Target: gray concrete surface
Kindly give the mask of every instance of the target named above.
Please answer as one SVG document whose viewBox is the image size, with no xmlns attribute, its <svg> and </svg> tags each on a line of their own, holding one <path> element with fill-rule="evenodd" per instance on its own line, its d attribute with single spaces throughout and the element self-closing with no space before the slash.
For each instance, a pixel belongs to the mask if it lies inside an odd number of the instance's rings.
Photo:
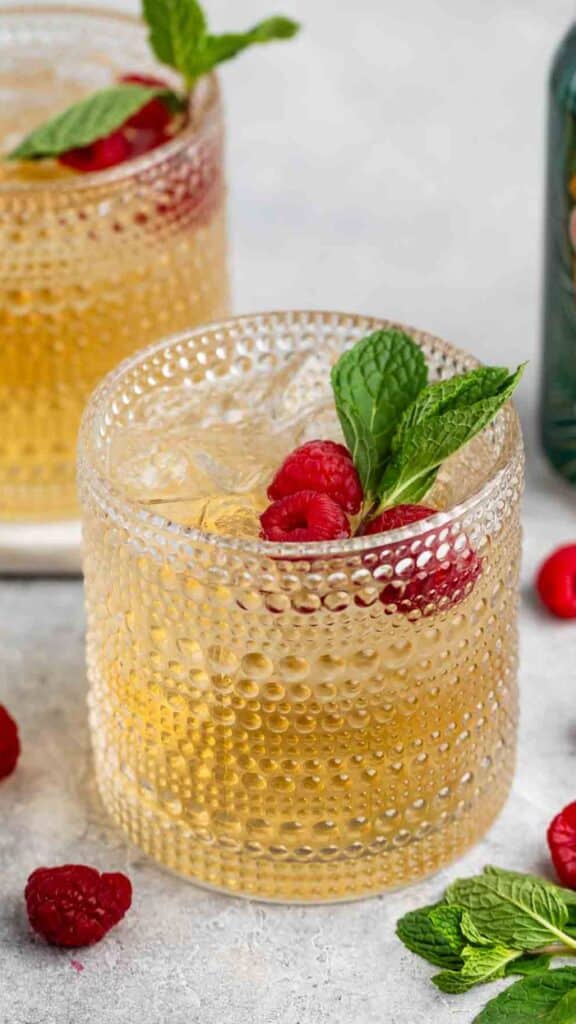
<svg viewBox="0 0 576 1024">
<path fill-rule="evenodd" d="M 522 617 L 522 721 L 519 765 L 512 798 L 487 839 L 455 868 L 411 890 L 353 905 L 305 909 L 254 905 L 207 893 L 166 875 L 124 843 L 104 821 L 92 788 L 84 708 L 83 617 L 79 582 L 4 581 L 0 583 L 0 695 L 22 724 L 24 752 L 19 772 L 0 788 L 0 1023 L 5 1024 L 426 1024 L 467 1024 L 488 995 L 483 989 L 464 997 L 441 996 L 427 983 L 428 970 L 394 940 L 394 922 L 404 911 L 436 897 L 451 878 L 489 862 L 534 871 L 547 868 L 544 829 L 553 813 L 576 795 L 575 627 L 547 619 L 534 605 L 530 584 L 536 564 L 551 546 L 575 535 L 575 495 L 554 479 L 534 452 L 545 73 L 550 51 L 573 12 L 571 0 L 482 3 L 478 0 L 404 0 L 400 3 L 287 0 L 281 5 L 307 23 L 300 44 L 247 56 L 225 72 L 230 128 L 230 171 L 237 310 L 309 304 L 385 314 L 432 330 L 494 362 L 533 358 L 520 398 L 530 456 L 525 521 Z M 39 864 L 73 860 L 129 871 L 136 887 L 134 910 L 101 946 L 74 954 L 51 950 L 30 936 L 23 913 L 22 890 L 28 872 Z M 209 0 L 217 28 L 241 24 L 269 12 L 263 0 Z"/>
</svg>

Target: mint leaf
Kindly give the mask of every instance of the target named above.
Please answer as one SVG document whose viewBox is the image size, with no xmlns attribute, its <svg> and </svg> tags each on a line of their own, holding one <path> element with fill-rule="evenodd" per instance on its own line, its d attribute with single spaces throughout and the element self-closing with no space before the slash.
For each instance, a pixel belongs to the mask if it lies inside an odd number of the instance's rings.
<svg viewBox="0 0 576 1024">
<path fill-rule="evenodd" d="M 462 934 L 469 943 L 479 946 L 489 946 L 493 943 L 479 931 L 467 910 L 461 910 L 461 915 L 460 926 Z"/>
<path fill-rule="evenodd" d="M 191 70 L 195 57 L 205 46 L 207 34 L 207 24 L 203 10 L 197 0 L 142 0 L 142 10 L 143 16 L 149 27 L 149 43 L 159 61 L 181 72 L 187 80 L 195 76 Z"/>
<path fill-rule="evenodd" d="M 557 940 L 576 949 L 576 943 L 561 930 L 568 919 L 568 911 L 560 896 L 548 885 L 530 876 L 508 876 L 504 873 L 487 872 L 482 875 L 457 881 L 446 891 L 447 902 L 467 910 L 473 923 L 482 934 L 496 943 L 527 951 Z"/>
<path fill-rule="evenodd" d="M 160 61 L 178 70 L 184 77 L 190 87 L 198 77 L 209 72 L 218 64 L 231 59 L 250 46 L 293 37 L 299 31 L 299 25 L 290 19 L 280 16 L 268 18 L 245 32 L 216 35 L 209 34 L 205 15 L 197 0 L 142 0 L 143 14 L 150 28 L 149 38 L 152 49 Z"/>
<path fill-rule="evenodd" d="M 462 912 L 461 908 L 447 905 L 443 903 L 431 909 L 429 916 L 431 924 L 437 935 L 442 937 L 453 952 L 459 957 L 465 945 L 461 926 Z"/>
<path fill-rule="evenodd" d="M 461 913 L 457 907 L 449 907 L 445 904 L 437 904 L 407 913 L 398 921 L 396 931 L 399 938 L 410 951 L 422 957 L 435 966 L 458 970 L 462 964 L 459 954 L 464 945 L 463 939 L 458 933 L 458 924 Z"/>
<path fill-rule="evenodd" d="M 506 976 L 515 975 L 523 975 L 527 976 L 545 971 L 549 968 L 553 957 L 549 954 L 526 954 L 508 965 L 506 969 Z"/>
<path fill-rule="evenodd" d="M 208 37 L 206 44 L 206 52 L 208 64 L 206 71 L 218 64 L 231 59 L 250 46 L 278 40 L 291 39 L 299 30 L 299 25 L 290 19 L 280 16 L 276 16 L 263 21 L 244 33 L 232 33 Z"/>
<path fill-rule="evenodd" d="M 521 956 L 520 951 L 497 945 L 487 947 L 478 947 L 466 946 L 461 953 L 463 965 L 460 971 L 444 971 L 432 978 L 433 983 L 442 991 L 448 993 L 462 993 L 479 984 L 484 984 L 505 976 L 506 969 L 509 964 Z"/>
<path fill-rule="evenodd" d="M 400 428 L 407 435 L 421 421 L 435 415 L 439 415 L 452 409 L 463 407 L 498 394 L 505 385 L 510 375 L 506 368 L 494 367 L 480 367 L 472 371 L 430 384 L 422 390 L 403 418 Z"/>
<path fill-rule="evenodd" d="M 418 503 L 433 483 L 440 465 L 486 426 L 512 394 L 523 372 L 522 366 L 515 373 L 502 376 L 500 370 L 486 372 L 486 368 L 456 378 L 450 388 L 449 383 L 433 385 L 425 391 L 405 413 L 392 440 L 390 461 L 377 487 L 379 509 L 401 503 Z"/>
<path fill-rule="evenodd" d="M 547 887 L 557 894 L 564 904 L 568 907 L 569 921 L 576 923 L 576 891 L 565 888 L 557 884 L 539 876 L 517 872 L 491 865 L 486 865 L 482 872 L 487 875 L 496 876 L 513 880 L 523 880 L 530 879 L 536 884 Z"/>
<path fill-rule="evenodd" d="M 61 114 L 34 130 L 8 155 L 8 159 L 26 160 L 57 156 L 72 149 L 85 147 L 113 132 L 154 97 L 161 95 L 172 97 L 167 89 L 145 87 L 134 84 L 121 84 L 98 92 L 72 106 Z"/>
<path fill-rule="evenodd" d="M 473 1024 L 535 1024 L 573 1024 L 576 1020 L 576 968 L 568 967 L 523 978 L 492 1000 L 487 1005 L 475 1019 Z"/>
<path fill-rule="evenodd" d="M 394 329 L 377 331 L 362 340 L 342 355 L 332 370 L 331 378 L 336 408 L 345 438 L 361 480 L 367 502 L 373 498 L 391 448 L 392 439 L 397 428 L 399 418 L 414 400 L 427 382 L 427 368 L 422 351 L 406 333 Z"/>
</svg>

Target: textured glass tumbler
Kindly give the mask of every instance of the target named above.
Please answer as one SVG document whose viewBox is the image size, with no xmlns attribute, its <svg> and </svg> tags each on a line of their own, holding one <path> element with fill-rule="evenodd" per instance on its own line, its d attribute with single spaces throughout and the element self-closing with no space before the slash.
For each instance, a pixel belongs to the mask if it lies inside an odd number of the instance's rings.
<svg viewBox="0 0 576 1024">
<path fill-rule="evenodd" d="M 223 538 L 169 521 L 140 505 L 110 481 L 109 466 L 125 432 L 155 409 L 170 413 L 187 391 L 190 403 L 243 390 L 256 394 L 295 352 L 321 353 L 328 367 L 343 349 L 386 322 L 361 317 L 318 313 L 283 313 L 240 318 L 164 341 L 131 358 L 101 384 L 88 406 L 81 431 L 79 473 L 84 522 L 91 727 L 98 784 L 106 809 L 132 840 L 164 865 L 205 885 L 260 899 L 314 902 L 349 899 L 404 885 L 440 869 L 482 836 L 504 804 L 513 775 L 517 716 L 517 601 L 520 548 L 519 501 L 523 476 L 522 444 L 515 410 L 509 404 L 483 435 L 484 470 L 474 449 L 459 461 L 457 488 L 471 495 L 452 510 L 382 536 L 300 545 Z M 481 561 L 480 577 L 452 604 L 444 597 L 422 609 L 402 610 L 391 600 L 392 589 L 418 577 L 422 589 L 442 563 L 467 542 Z M 470 369 L 476 361 L 428 334 L 409 331 L 427 356 L 432 381 Z"/>
<path fill-rule="evenodd" d="M 69 174 L 52 164 L 19 164 L 0 160 L 0 568 L 14 555 L 16 567 L 26 567 L 26 545 L 31 544 L 30 558 L 59 540 L 58 525 L 78 518 L 75 490 L 75 452 L 81 409 L 99 379 L 137 346 L 191 325 L 221 317 L 228 312 L 222 118 L 216 78 L 202 81 L 192 104 L 190 125 L 159 148 L 111 169 L 87 174 Z M 123 73 L 138 72 L 171 77 L 151 60 L 144 27 L 131 18 L 99 11 L 33 7 L 0 10 L 0 152 L 8 152 L 23 133 L 90 91 L 107 86 Z"/>
</svg>

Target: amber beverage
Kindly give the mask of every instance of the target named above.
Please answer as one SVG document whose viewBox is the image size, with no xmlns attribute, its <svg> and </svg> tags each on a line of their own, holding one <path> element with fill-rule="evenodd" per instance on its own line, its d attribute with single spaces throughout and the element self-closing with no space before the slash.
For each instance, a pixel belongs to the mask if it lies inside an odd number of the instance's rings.
<svg viewBox="0 0 576 1024">
<path fill-rule="evenodd" d="M 159 148 L 107 170 L 78 175 L 53 161 L 20 164 L 0 159 L 0 526 L 70 520 L 78 516 L 75 492 L 75 449 L 81 409 L 100 377 L 144 342 L 223 315 L 228 307 L 222 119 L 217 81 L 212 75 L 198 84 L 187 126 Z M 98 11 L 33 7 L 0 11 L 0 153 L 8 153 L 26 132 L 89 93 L 111 84 L 126 71 L 158 74 L 147 45 L 145 29 L 128 17 Z"/>
<path fill-rule="evenodd" d="M 273 469 L 293 446 L 313 437 L 341 439 L 330 395 L 329 370 L 344 349 L 386 322 L 336 314 L 281 313 L 235 319 L 168 340 L 138 354 L 107 378 L 90 402 L 80 439 L 80 479 L 85 529 L 91 724 L 99 789 L 109 813 L 131 839 L 164 865 L 205 885 L 271 901 L 331 901 L 376 893 L 425 877 L 461 854 L 485 833 L 506 800 L 514 769 L 517 714 L 517 605 L 520 546 L 519 505 L 524 462 L 518 420 L 510 403 L 471 443 L 447 461 L 426 501 L 438 514 L 389 533 L 321 543 L 275 544 L 260 540 L 258 518 Z M 403 599 L 407 581 L 418 579 L 423 589 L 434 571 L 467 545 L 473 549 L 479 570 L 461 588 L 417 606 Z M 470 370 L 475 361 L 429 334 L 409 331 L 426 356 L 431 382 Z"/>
</svg>

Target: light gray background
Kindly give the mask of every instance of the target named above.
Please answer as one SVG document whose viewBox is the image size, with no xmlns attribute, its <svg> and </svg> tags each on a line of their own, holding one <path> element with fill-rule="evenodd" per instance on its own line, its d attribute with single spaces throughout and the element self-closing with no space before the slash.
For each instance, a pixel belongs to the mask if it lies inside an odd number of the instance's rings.
<svg viewBox="0 0 576 1024">
<path fill-rule="evenodd" d="M 535 450 L 545 82 L 551 51 L 574 13 L 572 0 L 400 0 L 286 0 L 280 6 L 307 24 L 300 41 L 247 55 L 223 72 L 229 116 L 229 159 L 236 310 L 287 306 L 329 307 L 385 315 L 437 332 L 492 363 L 532 358 L 520 397 L 530 458 L 525 520 L 522 621 L 522 722 L 519 766 L 512 798 L 488 838 L 455 868 L 409 891 L 349 906 L 304 909 L 260 906 L 211 895 L 168 877 L 123 843 L 103 822 L 91 786 L 84 708 L 82 591 L 78 582 L 4 582 L 0 584 L 0 695 L 22 724 L 24 752 L 19 772 L 0 789 L 0 1021 L 5 1024 L 276 1024 L 467 1024 L 490 993 L 481 989 L 465 997 L 442 997 L 428 984 L 428 970 L 394 940 L 394 921 L 406 910 L 437 897 L 448 881 L 489 861 L 530 871 L 546 870 L 545 825 L 558 808 L 576 796 L 576 627 L 546 619 L 533 602 L 531 583 L 536 564 L 554 544 L 575 537 L 574 494 L 552 477 Z M 31 939 L 23 916 L 21 893 L 26 876 L 37 864 L 82 860 L 109 870 L 128 868 L 135 885 L 135 905 L 125 922 L 98 947 L 75 954 L 55 951 Z M 266 0 L 208 0 L 215 29 L 241 27 L 272 11 Z"/>
</svg>

